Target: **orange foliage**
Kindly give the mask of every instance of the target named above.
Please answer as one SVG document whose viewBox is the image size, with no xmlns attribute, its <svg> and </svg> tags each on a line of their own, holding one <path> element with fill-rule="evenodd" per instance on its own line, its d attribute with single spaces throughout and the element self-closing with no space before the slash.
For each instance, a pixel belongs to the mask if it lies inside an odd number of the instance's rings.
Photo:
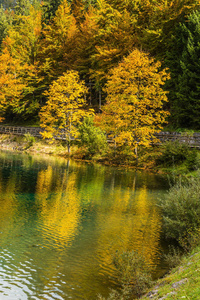
<svg viewBox="0 0 200 300">
<path fill-rule="evenodd" d="M 19 60 L 17 59 L 13 59 L 10 54 L 7 49 L 4 49 L 2 54 L 0 57 L 0 92 L 1 90 L 0 97 L 0 107 L 1 115 L 10 107 L 11 107 L 15 110 L 21 110 L 23 105 L 21 107 L 20 101 L 23 95 L 23 91 L 25 90 L 26 86 L 26 85 L 23 79 L 20 75 L 22 73 L 24 66 L 21 65 Z M 2 116 L 1 116 L 0 120 L 2 120 Z"/>
<path fill-rule="evenodd" d="M 168 113 L 163 110 L 163 103 L 167 101 L 166 92 L 163 91 L 162 86 L 168 77 L 168 76 L 165 70 L 159 71 L 161 64 L 155 61 L 146 54 L 136 49 L 116 67 L 112 71 L 108 79 L 105 90 L 107 94 L 106 103 L 103 109 L 103 113 L 101 117 L 101 125 L 106 132 L 113 137 L 116 143 L 121 144 L 127 144 L 136 147 L 139 145 L 148 146 L 150 143 L 155 131 L 161 129 L 162 126 Z"/>
<path fill-rule="evenodd" d="M 83 117 L 92 114 L 84 109 L 86 103 L 84 95 L 86 94 L 87 90 L 83 83 L 79 79 L 78 73 L 75 71 L 68 71 L 56 81 L 54 81 L 50 87 L 49 91 L 44 94 L 48 97 L 47 105 L 42 108 L 40 115 L 41 127 L 45 128 L 45 132 L 42 134 L 44 138 L 49 138 L 54 139 L 55 136 L 59 136 L 61 132 L 68 141 L 72 137 L 76 137 L 78 130 L 77 126 L 81 121 Z"/>
</svg>

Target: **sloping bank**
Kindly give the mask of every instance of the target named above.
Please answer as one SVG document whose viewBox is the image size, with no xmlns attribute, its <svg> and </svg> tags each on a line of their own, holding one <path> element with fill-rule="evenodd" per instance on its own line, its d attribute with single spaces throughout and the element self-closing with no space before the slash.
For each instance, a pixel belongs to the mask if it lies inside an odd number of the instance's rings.
<svg viewBox="0 0 200 300">
<path fill-rule="evenodd" d="M 162 210 L 162 216 L 163 220 L 162 224 L 163 228 L 163 233 L 168 240 L 172 239 L 175 240 L 186 254 L 186 256 L 181 257 L 179 252 L 175 251 L 171 257 L 171 263 L 175 262 L 179 266 L 174 269 L 164 278 L 159 280 L 157 284 L 143 299 L 196 299 L 200 299 L 200 170 L 198 170 L 195 176 L 190 176 L 186 178 L 182 177 L 178 178 L 163 199 L 160 199 L 159 205 Z M 173 258 L 180 258 L 175 260 L 173 262 Z"/>
<path fill-rule="evenodd" d="M 0 134 L 0 149 L 4 150 L 25 152 L 30 153 L 36 153 L 51 154 L 56 155 L 67 156 L 67 151 L 66 147 L 61 143 L 63 142 L 56 141 L 55 140 L 53 144 L 50 144 L 44 140 L 37 138 L 34 137 L 29 134 L 28 134 L 24 136 L 20 136 L 9 134 Z"/>
<path fill-rule="evenodd" d="M 181 264 L 177 267 L 172 270 L 168 275 L 163 278 L 158 280 L 157 284 L 144 296 L 141 299 L 145 300 L 146 299 L 162 300 L 167 299 L 183 299 L 196 300 L 200 299 L 200 245 L 193 250 L 191 254 L 183 258 Z"/>
</svg>

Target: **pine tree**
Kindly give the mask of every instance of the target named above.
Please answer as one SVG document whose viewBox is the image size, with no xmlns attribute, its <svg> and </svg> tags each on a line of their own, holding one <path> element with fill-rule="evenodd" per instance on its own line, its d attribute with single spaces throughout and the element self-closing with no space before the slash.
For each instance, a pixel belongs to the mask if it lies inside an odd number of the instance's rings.
<svg viewBox="0 0 200 300">
<path fill-rule="evenodd" d="M 30 11 L 31 4 L 30 0 L 17 0 L 16 3 L 14 10 L 15 8 L 15 13 L 18 15 L 28 15 Z"/>
<path fill-rule="evenodd" d="M 6 9 L 13 9 L 15 5 L 16 0 L 0 0 L 0 5 L 3 5 L 3 8 Z"/>
<path fill-rule="evenodd" d="M 62 1 L 60 0 L 45 0 L 43 3 L 42 7 L 43 11 L 43 19 L 44 23 L 49 24 L 55 16 L 56 14 L 56 12 L 58 8 Z"/>
<path fill-rule="evenodd" d="M 84 4 L 82 0 L 72 0 L 71 5 L 71 9 L 74 16 L 76 20 L 77 24 L 81 25 L 80 24 L 84 21 L 84 12 L 85 8 Z"/>
<path fill-rule="evenodd" d="M 11 27 L 13 22 L 14 12 L 8 9 L 5 10 L 2 5 L 1 7 L 0 5 L 0 49 L 1 51 L 2 42 L 3 40 L 6 36 L 10 27 Z"/>
<path fill-rule="evenodd" d="M 91 71 L 91 77 L 95 79 L 96 83 L 100 84 L 105 83 L 105 78 L 111 68 L 115 67 L 118 63 L 124 56 L 128 55 L 137 44 L 137 35 L 135 29 L 135 23 L 134 19 L 127 10 L 120 12 L 117 7 L 113 8 L 107 1 L 103 0 L 99 0 L 95 18 L 96 18 L 96 22 L 99 29 L 95 37 L 95 52 L 91 58 L 92 64 Z"/>
<path fill-rule="evenodd" d="M 166 87 L 169 91 L 169 97 L 171 108 L 171 120 L 176 127 L 191 128 L 199 129 L 200 127 L 200 72 L 200 11 L 194 11 L 184 23 L 180 23 L 176 30 L 176 34 L 174 40 L 173 47 L 167 56 L 166 63 L 170 70 L 171 75 L 171 79 L 167 82 Z"/>
<path fill-rule="evenodd" d="M 68 69 L 72 69 L 70 64 L 74 57 L 76 50 L 76 44 L 75 46 L 76 39 L 77 29 L 75 17 L 71 13 L 69 4 L 68 4 L 67 0 L 63 0 L 62 4 L 58 7 L 55 18 L 51 21 L 53 22 L 46 27 L 43 32 L 44 38 L 42 42 L 43 53 L 42 54 L 42 64 L 48 63 L 49 68 L 46 71 L 48 72 L 47 77 L 57 78 L 62 75 L 63 72 Z"/>
</svg>

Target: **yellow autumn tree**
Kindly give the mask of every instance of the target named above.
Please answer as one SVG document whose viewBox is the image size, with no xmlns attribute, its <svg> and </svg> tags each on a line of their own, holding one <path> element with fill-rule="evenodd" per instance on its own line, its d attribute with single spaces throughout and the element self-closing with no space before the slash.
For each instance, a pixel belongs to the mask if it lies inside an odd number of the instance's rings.
<svg viewBox="0 0 200 300">
<path fill-rule="evenodd" d="M 40 10 L 36 10 L 32 5 L 30 8 L 30 14 L 27 16 L 23 15 L 15 16 L 15 24 L 9 29 L 8 34 L 3 43 L 8 49 L 10 53 L 13 57 L 21 60 L 21 61 L 30 65 L 36 65 L 37 63 L 40 50 L 40 43 L 42 31 L 42 15 Z"/>
<path fill-rule="evenodd" d="M 21 100 L 23 96 L 23 92 L 25 91 L 26 87 L 26 83 L 22 76 L 23 70 L 26 66 L 21 64 L 21 62 L 17 59 L 13 59 L 7 49 L 6 47 L 0 56 L 0 121 L 3 119 L 5 112 L 10 109 L 15 112 L 15 111 L 19 112 L 19 111 L 23 110 L 24 104 Z"/>
<path fill-rule="evenodd" d="M 39 58 L 41 49 L 40 48 L 42 33 L 42 18 L 41 11 L 35 9 L 31 5 L 29 15 L 15 15 L 15 20 L 12 27 L 9 28 L 7 36 L 3 41 L 3 49 L 7 49 L 13 61 L 18 60 L 23 67 L 21 70 L 21 74 L 16 74 L 17 77 L 21 76 L 26 82 L 27 87 L 23 94 L 21 101 L 23 105 L 23 110 L 17 110 L 13 111 L 16 118 L 20 117 L 27 118 L 33 117 L 33 115 L 37 115 L 40 108 L 41 101 L 41 90 L 43 90 L 43 83 L 44 81 L 43 76 L 44 76 L 42 67 L 39 62 Z"/>
<path fill-rule="evenodd" d="M 138 36 L 137 31 L 135 26 L 136 22 L 134 16 L 131 16 L 130 12 L 125 9 L 119 10 L 118 5 L 112 7 L 107 0 L 98 0 L 97 3 L 97 7 L 95 15 L 95 20 L 98 27 L 96 34 L 93 39 L 95 42 L 95 50 L 91 57 L 90 77 L 95 79 L 96 83 L 102 85 L 105 81 L 106 74 L 108 73 L 109 69 L 115 67 L 117 64 L 123 57 L 128 55 L 132 49 L 138 45 Z"/>
<path fill-rule="evenodd" d="M 70 6 L 67 0 L 63 0 L 57 11 L 55 16 L 51 23 L 44 28 L 43 33 L 44 37 L 42 40 L 41 62 L 43 66 L 44 72 L 46 72 L 46 76 L 51 80 L 53 76 L 53 78 L 58 78 L 66 69 L 70 69 L 74 60 L 74 55 L 76 55 L 76 36 L 78 31 L 75 18 L 72 14 L 70 10 Z"/>
<path fill-rule="evenodd" d="M 103 112 L 99 122 L 105 131 L 114 138 L 115 143 L 119 145 L 127 145 L 135 149 L 136 157 L 138 145 L 149 146 L 153 138 L 155 131 L 160 130 L 168 114 L 163 108 L 163 103 L 167 101 L 166 92 L 162 90 L 162 86 L 168 77 L 166 70 L 160 70 L 161 64 L 160 62 L 156 61 L 147 54 L 136 49 L 117 66 L 113 69 L 108 77 L 108 79 L 105 90 L 107 94 L 106 103 L 103 108 Z"/>
<path fill-rule="evenodd" d="M 86 104 L 85 95 L 87 93 L 87 89 L 84 84 L 79 78 L 78 72 L 74 71 L 67 71 L 57 80 L 53 82 L 48 91 L 45 92 L 45 94 L 48 98 L 46 105 L 41 109 L 40 115 L 41 127 L 45 129 L 42 133 L 43 137 L 53 140 L 60 137 L 65 138 L 67 142 L 68 146 L 68 150 L 70 153 L 70 144 L 71 138 L 76 138 L 78 131 L 78 125 L 84 117 L 89 116 L 93 112 L 85 109 Z"/>
</svg>

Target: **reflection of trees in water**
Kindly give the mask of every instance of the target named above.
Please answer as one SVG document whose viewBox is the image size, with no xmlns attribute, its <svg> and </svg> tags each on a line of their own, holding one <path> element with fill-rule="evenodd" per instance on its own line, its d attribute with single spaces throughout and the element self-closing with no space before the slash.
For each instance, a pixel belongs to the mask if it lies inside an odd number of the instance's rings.
<svg viewBox="0 0 200 300">
<path fill-rule="evenodd" d="M 153 199 L 149 199 L 146 186 L 144 186 L 139 192 L 139 194 L 137 198 L 135 214 L 135 225 L 134 229 L 133 238 L 135 240 L 134 244 L 134 248 L 143 254 L 146 259 L 148 264 L 153 266 L 158 261 L 159 247 L 159 241 L 161 229 L 161 219 L 159 215 L 159 211 L 158 210 L 153 202 Z"/>
<path fill-rule="evenodd" d="M 41 230 L 42 239 L 46 249 L 44 250 L 45 270 L 44 269 L 45 276 L 48 280 L 48 287 L 44 287 L 47 289 L 54 290 L 55 282 L 59 281 L 63 271 L 63 265 L 62 261 L 66 255 L 66 247 L 69 247 L 76 236 L 80 222 L 81 207 L 80 206 L 80 198 L 77 192 L 76 183 L 76 176 L 75 172 L 69 173 L 68 167 L 61 175 L 53 173 L 52 167 L 49 166 L 46 170 L 39 171 L 35 197 L 37 206 L 41 208 L 38 213 L 38 222 L 42 223 Z M 51 188 L 52 182 L 54 185 L 53 193 L 51 193 Z M 54 250 L 52 254 L 52 246 Z"/>
<path fill-rule="evenodd" d="M 40 198 L 42 202 L 43 201 L 47 199 L 51 190 L 53 178 L 53 170 L 51 166 L 48 166 L 47 169 L 39 171 L 37 177 L 36 192 L 36 196 L 35 198 L 40 200 Z"/>
<path fill-rule="evenodd" d="M 52 176 L 56 174 L 54 174 L 52 169 L 50 166 L 45 170 L 38 172 L 38 180 L 36 188 L 36 196 L 35 194 L 36 203 L 40 208 L 38 215 L 38 218 L 42 221 L 44 230 L 43 234 L 47 239 L 51 238 L 56 243 L 67 245 L 68 242 L 71 242 L 74 237 L 79 224 L 80 214 L 80 199 L 76 187 L 76 173 L 70 173 L 66 169 L 62 175 L 63 176 Z M 50 194 L 51 190 L 51 185 L 54 180 L 54 192 Z M 51 237 L 48 235 L 50 231 Z"/>
<path fill-rule="evenodd" d="M 102 169 L 99 167 L 89 166 L 85 169 L 79 169 L 77 173 L 77 184 L 78 192 L 80 196 L 82 205 L 83 205 L 85 209 L 87 205 L 93 206 L 95 204 L 99 204 L 100 199 L 101 201 L 102 194 L 104 187 L 105 175 L 104 171 L 104 167 L 103 165 Z"/>
<path fill-rule="evenodd" d="M 147 189 L 145 185 L 137 191 L 134 191 L 136 184 L 137 186 L 136 177 L 132 177 L 132 187 L 128 176 L 130 187 L 126 188 L 120 182 L 116 174 L 105 172 L 106 167 L 96 166 L 98 167 L 83 165 L 76 169 L 76 162 L 71 165 L 67 164 L 65 169 L 54 168 L 49 164 L 47 168 L 39 170 L 37 174 L 36 192 L 34 201 L 37 208 L 37 215 L 39 219 L 44 225 L 45 230 L 49 229 L 54 240 L 56 239 L 63 243 L 70 242 L 74 237 L 78 228 L 81 216 L 81 209 L 88 206 L 97 209 L 96 216 L 98 229 L 100 236 L 102 236 L 102 244 L 106 244 L 105 241 L 110 244 L 114 243 L 111 248 L 116 249 L 120 248 L 135 249 L 139 251 L 143 251 L 151 264 L 153 262 L 158 250 L 160 227 L 160 220 L 157 209 L 153 206 L 147 195 Z M 2 180 L 0 186 L 1 192 L 1 200 L 2 204 L 0 213 L 2 216 L 1 220 L 6 219 L 8 214 L 11 216 L 18 209 L 15 194 L 17 187 L 20 189 L 20 178 L 13 173 L 6 184 L 6 190 L 2 186 Z M 110 187 L 111 191 L 106 194 L 104 188 Z M 20 214 L 27 213 L 24 206 Z M 22 201 L 20 204 L 22 209 L 24 204 Z"/>
<path fill-rule="evenodd" d="M 125 189 L 119 187 L 114 189 L 111 195 L 112 199 L 112 204 L 104 211 L 99 211 L 97 224 L 99 225 L 99 239 L 98 244 L 99 246 L 97 250 L 98 254 L 101 258 L 103 267 L 107 266 L 112 264 L 113 256 L 116 250 L 129 251 L 135 250 L 139 253 L 143 254 L 146 259 L 148 264 L 153 267 L 158 263 L 160 228 L 161 221 L 157 210 L 148 195 L 147 192 L 146 186 L 142 186 L 144 187 L 134 192 L 134 189 Z"/>
<path fill-rule="evenodd" d="M 145 183 L 146 179 L 142 180 L 143 186 L 137 182 L 141 179 L 140 175 L 136 178 L 133 171 L 118 171 L 117 169 L 66 161 L 61 159 L 58 163 L 50 157 L 45 162 L 38 157 L 33 159 L 27 158 L 20 162 L 18 157 L 13 163 L 14 169 L 9 166 L 9 171 L 6 175 L 0 172 L 0 185 L 1 199 L 0 222 L 1 228 L 5 227 L 4 234 L 9 242 L 10 232 L 14 235 L 14 243 L 20 241 L 15 259 L 17 264 L 24 263 L 31 258 L 39 272 L 31 272 L 33 282 L 41 282 L 41 290 L 44 288 L 53 290 L 54 283 L 58 281 L 62 273 L 67 281 L 67 276 L 73 275 L 73 281 L 87 287 L 93 280 L 96 275 L 100 283 L 105 279 L 105 274 L 114 275 L 114 270 L 112 266 L 112 256 L 116 250 L 137 250 L 145 255 L 149 264 L 154 265 L 158 254 L 160 227 L 160 221 L 157 209 L 149 195 L 147 187 Z M 74 239 L 81 231 L 81 238 Z M 27 176 L 29 181 L 24 183 Z M 28 184 L 32 185 L 31 192 Z M 13 245 L 12 252 L 16 253 Z M 15 172 L 20 169 L 20 174 Z M 28 198 L 31 194 L 32 199 Z M 75 258 L 76 262 L 71 261 Z M 17 225 L 15 222 L 17 216 Z M 25 200 L 24 195 L 27 195 Z M 39 274 L 42 274 L 42 279 Z"/>
<path fill-rule="evenodd" d="M 2 172 L 0 175 L 0 223 L 0 227 L 3 228 L 3 235 L 7 235 L 10 231 L 11 232 L 15 230 L 15 217 L 18 207 L 17 208 L 16 198 L 16 194 L 18 190 L 17 179 L 17 174 L 15 173 L 12 174 L 5 183 L 5 182 L 2 177 Z"/>
</svg>

